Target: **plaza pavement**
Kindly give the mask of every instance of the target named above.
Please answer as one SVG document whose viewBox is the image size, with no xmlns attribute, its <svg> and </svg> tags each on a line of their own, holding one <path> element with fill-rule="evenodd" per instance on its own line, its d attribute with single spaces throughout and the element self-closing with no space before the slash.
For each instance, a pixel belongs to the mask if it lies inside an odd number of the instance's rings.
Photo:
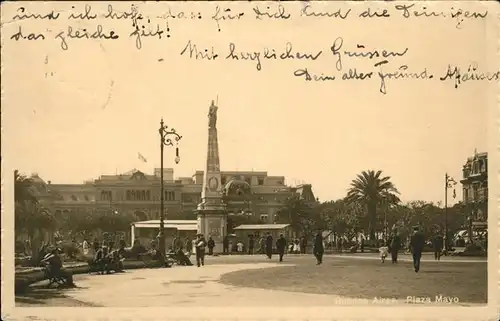
<svg viewBox="0 0 500 321">
<path fill-rule="evenodd" d="M 314 294 L 233 286 L 219 283 L 221 276 L 227 273 L 244 270 L 264 269 L 281 266 L 289 266 L 294 264 L 274 262 L 266 262 L 261 255 L 248 257 L 235 256 L 215 258 L 209 258 L 206 266 L 200 268 L 194 267 L 181 267 L 177 266 L 167 269 L 154 269 L 130 270 L 125 273 L 108 275 L 77 276 L 74 278 L 79 288 L 65 291 L 66 297 L 94 306 L 117 307 L 132 307 L 171 306 L 176 307 L 197 306 L 226 307 L 272 306 L 276 307 L 303 306 L 350 306 L 391 304 L 402 305 L 408 305 L 402 300 L 392 300 L 384 302 L 327 294 Z M 379 259 L 376 255 L 367 254 L 363 255 L 346 255 L 337 256 L 353 259 Z M 460 263 L 475 261 L 474 259 L 459 260 L 447 257 L 443 260 Z M 250 263 L 242 263 L 226 264 L 233 260 L 238 262 L 248 260 Z M 475 306 L 476 304 L 461 303 L 460 305 Z M 410 260 L 410 258 L 402 257 L 401 260 Z"/>
</svg>

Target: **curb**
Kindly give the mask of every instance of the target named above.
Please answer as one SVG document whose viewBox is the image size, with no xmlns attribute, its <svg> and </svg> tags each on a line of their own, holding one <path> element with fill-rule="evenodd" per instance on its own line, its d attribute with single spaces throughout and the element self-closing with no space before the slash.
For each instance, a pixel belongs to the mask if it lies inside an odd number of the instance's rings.
<svg viewBox="0 0 500 321">
<path fill-rule="evenodd" d="M 44 269 L 40 267 L 34 267 L 34 268 L 26 270 L 15 272 L 15 293 L 18 294 L 23 292 L 27 290 L 29 286 L 33 284 L 44 280 L 45 276 Z M 89 272 L 89 267 L 87 263 L 83 263 L 79 264 L 75 264 L 70 266 L 65 266 L 66 269 L 70 271 L 73 275 L 80 274 L 84 274 Z M 147 268 L 143 261 L 123 261 L 124 269 L 136 269 Z"/>
</svg>

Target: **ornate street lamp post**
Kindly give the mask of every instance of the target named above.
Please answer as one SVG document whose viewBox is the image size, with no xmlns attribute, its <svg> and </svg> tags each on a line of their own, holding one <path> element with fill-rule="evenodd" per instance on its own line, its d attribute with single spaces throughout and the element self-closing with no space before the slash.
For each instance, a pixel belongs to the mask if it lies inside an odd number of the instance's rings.
<svg viewBox="0 0 500 321">
<path fill-rule="evenodd" d="M 166 251 L 165 246 L 165 241 L 164 222 L 165 218 L 164 203 L 164 176 L 163 162 L 164 146 L 173 146 L 175 141 L 176 149 L 176 153 L 175 162 L 177 165 L 180 161 L 179 153 L 179 149 L 177 145 L 182 136 L 179 135 L 174 128 L 168 129 L 168 126 L 164 125 L 163 119 L 161 119 L 159 132 L 161 140 L 160 145 L 160 193 L 160 220 L 159 243 L 159 250 L 161 254 L 161 260 L 164 260 Z"/>
<path fill-rule="evenodd" d="M 444 245 L 445 249 L 445 253 L 447 253 L 448 248 L 449 244 L 448 229 L 448 189 L 453 188 L 453 198 L 457 197 L 456 196 L 455 191 L 455 186 L 457 183 L 455 180 L 446 173 L 445 174 L 445 225 L 445 230 L 444 241 L 445 239 Z"/>
</svg>

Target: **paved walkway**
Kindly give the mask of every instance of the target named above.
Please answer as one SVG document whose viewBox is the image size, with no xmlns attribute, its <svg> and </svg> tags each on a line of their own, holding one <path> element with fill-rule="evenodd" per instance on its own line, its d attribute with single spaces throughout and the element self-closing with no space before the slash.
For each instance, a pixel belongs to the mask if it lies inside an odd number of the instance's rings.
<svg viewBox="0 0 500 321">
<path fill-rule="evenodd" d="M 262 306 L 286 307 L 293 306 L 328 306 L 337 305 L 348 306 L 396 304 L 401 305 L 406 303 L 402 300 L 392 300 L 392 298 L 379 298 L 371 300 L 344 297 L 333 295 L 312 294 L 228 286 L 218 282 L 223 274 L 240 270 L 259 269 L 287 265 L 276 263 L 254 263 L 252 264 L 232 264 L 208 265 L 202 268 L 192 267 L 176 267 L 169 269 L 151 269 L 128 271 L 122 274 L 76 277 L 79 288 L 72 290 L 65 291 L 65 294 L 74 299 L 95 305 L 109 307 L 138 307 L 167 306 L 184 307 L 188 306 L 237 307 Z"/>
<path fill-rule="evenodd" d="M 487 258 L 468 257 L 446 256 L 442 256 L 440 262 L 467 263 L 487 263 Z M 365 259 L 380 260 L 379 254 L 373 253 L 365 254 L 359 253 L 357 254 L 340 254 L 328 255 L 331 257 L 345 258 L 356 259 Z M 398 257 L 398 261 L 409 262 L 413 261 L 411 254 L 399 254 Z M 433 254 L 424 254 L 421 259 L 421 262 L 436 262 L 434 258 Z M 390 261 L 390 256 L 385 260 Z"/>
</svg>

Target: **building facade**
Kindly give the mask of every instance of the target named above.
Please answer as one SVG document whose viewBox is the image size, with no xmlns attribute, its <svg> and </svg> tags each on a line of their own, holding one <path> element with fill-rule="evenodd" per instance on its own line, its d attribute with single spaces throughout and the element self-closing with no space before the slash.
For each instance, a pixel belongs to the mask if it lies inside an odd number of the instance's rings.
<svg viewBox="0 0 500 321">
<path fill-rule="evenodd" d="M 160 215 L 160 170 L 156 168 L 153 174 L 147 174 L 137 170 L 117 175 L 102 175 L 97 179 L 79 184 L 53 184 L 49 181 L 46 182 L 35 174 L 31 178 L 36 182 L 39 198 L 43 198 L 44 205 L 56 214 L 66 212 L 78 212 L 79 210 L 110 209 L 120 212 L 133 212 L 140 221 L 159 219 Z M 269 176 L 267 172 L 241 171 L 221 171 L 221 182 L 224 192 L 224 201 L 227 205 L 227 210 L 229 218 L 245 216 L 255 223 L 271 224 L 275 222 L 276 214 L 289 198 L 297 195 L 307 201 L 316 202 L 311 186 L 307 184 L 292 187 L 285 185 L 285 176 Z M 196 171 L 192 177 L 182 177 L 175 179 L 173 168 L 164 169 L 164 201 L 166 218 L 171 220 L 180 219 L 189 219 L 196 220 L 195 210 L 201 199 L 204 171 Z"/>
<path fill-rule="evenodd" d="M 488 160 L 487 153 L 475 153 L 475 156 L 469 157 L 463 167 L 463 178 L 461 181 L 463 188 L 463 202 L 470 213 L 469 220 L 470 228 L 477 227 L 487 227 L 488 209 Z"/>
</svg>

